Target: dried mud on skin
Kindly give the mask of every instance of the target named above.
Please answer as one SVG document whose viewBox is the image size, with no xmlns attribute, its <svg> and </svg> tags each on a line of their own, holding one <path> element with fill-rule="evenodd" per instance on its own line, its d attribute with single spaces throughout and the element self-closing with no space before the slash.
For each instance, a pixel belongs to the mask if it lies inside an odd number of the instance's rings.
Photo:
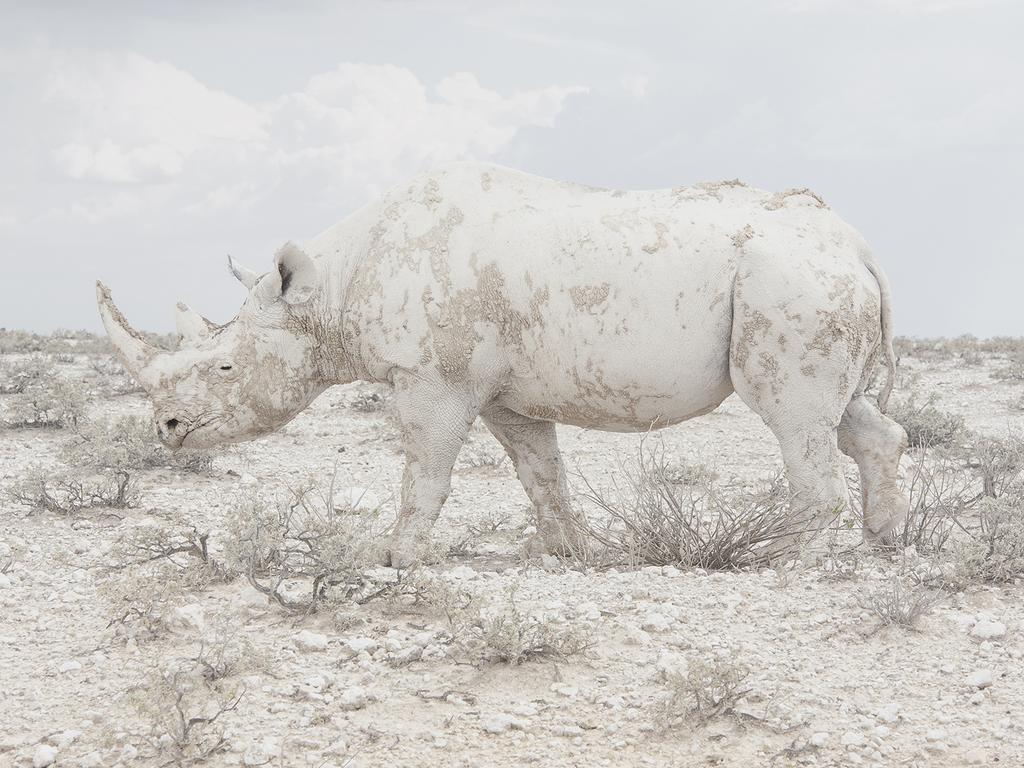
<svg viewBox="0 0 1024 768">
<path fill-rule="evenodd" d="M 340 481 L 392 499 L 401 485 L 401 458 L 386 409 L 367 413 L 348 406 L 367 386 L 333 388 L 279 433 L 219 455 L 209 476 L 158 469 L 140 473 L 141 508 L 122 511 L 124 520 L 93 513 L 74 520 L 0 504 L 0 571 L 9 550 L 13 562 L 0 577 L 0 766 L 27 766 L 52 754 L 58 766 L 158 766 L 170 761 L 144 739 L 144 722 L 130 694 L 157 663 L 192 656 L 222 621 L 246 641 L 252 660 L 229 680 L 246 691 L 236 707 L 216 720 L 224 741 L 203 765 L 338 766 L 447 765 L 479 766 L 896 765 L 1024 765 L 1024 588 L 974 586 L 937 604 L 912 631 L 884 627 L 863 605 L 864 596 L 898 573 L 896 560 L 865 554 L 856 578 L 826 579 L 820 569 L 703 574 L 667 568 L 582 573 L 557 563 L 522 565 L 527 500 L 508 462 L 459 462 L 437 533 L 467 542 L 464 553 L 430 567 L 431 572 L 498 605 L 513 589 L 518 607 L 590 633 L 591 648 L 568 658 L 544 657 L 510 666 L 460 656 L 444 639 L 449 623 L 437 611 L 399 610 L 382 600 L 356 607 L 337 600 L 313 616 L 288 615 L 239 579 L 185 596 L 172 626 L 152 639 L 126 642 L 114 636 L 93 569 L 122 530 L 139 522 L 194 523 L 209 530 L 215 547 L 233 499 L 253 490 L 283 492 L 309 475 L 325 480 L 337 464 Z M 777 444 L 760 420 L 732 395 L 715 413 L 659 433 L 669 455 L 682 464 L 707 464 L 727 485 L 752 488 L 773 475 L 780 463 Z M 990 377 L 1005 361 L 989 357 L 976 367 L 903 358 L 901 376 L 920 372 L 920 394 L 938 393 L 942 409 L 964 415 L 970 428 L 996 437 L 1024 429 L 1024 413 L 1014 409 L 1022 387 Z M 750 669 L 735 713 L 700 722 L 695 716 L 667 721 L 660 707 L 668 690 L 666 680 L 689 660 L 727 658 Z M 575 471 L 602 485 L 620 459 L 635 453 L 637 437 L 558 427 L 572 485 Z M 0 487 L 27 477 L 33 465 L 56 469 L 66 434 L 55 430 L 0 431 Z M 94 416 L 148 415 L 148 405 L 136 394 L 99 401 Z M 475 452 L 499 454 L 501 449 L 479 424 L 470 435 Z"/>
</svg>

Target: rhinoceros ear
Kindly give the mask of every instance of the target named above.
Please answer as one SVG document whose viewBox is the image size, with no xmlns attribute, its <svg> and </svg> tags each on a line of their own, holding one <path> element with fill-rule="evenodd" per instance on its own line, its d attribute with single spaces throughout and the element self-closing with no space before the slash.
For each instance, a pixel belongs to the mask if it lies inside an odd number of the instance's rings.
<svg viewBox="0 0 1024 768">
<path fill-rule="evenodd" d="M 182 343 L 186 345 L 198 343 L 208 338 L 217 327 L 214 323 L 206 319 L 183 303 L 179 301 L 176 307 L 176 327 Z"/>
<path fill-rule="evenodd" d="M 258 292 L 265 301 L 279 298 L 290 304 L 301 304 L 309 300 L 318 285 L 318 272 L 315 262 L 298 247 L 289 242 L 280 248 L 275 255 L 274 262 L 276 268 L 260 280 Z"/>
<path fill-rule="evenodd" d="M 232 255 L 228 255 L 228 261 L 229 269 L 234 276 L 245 286 L 247 290 L 251 290 L 258 281 L 260 277 L 259 273 L 249 269 L 233 260 Z"/>
</svg>

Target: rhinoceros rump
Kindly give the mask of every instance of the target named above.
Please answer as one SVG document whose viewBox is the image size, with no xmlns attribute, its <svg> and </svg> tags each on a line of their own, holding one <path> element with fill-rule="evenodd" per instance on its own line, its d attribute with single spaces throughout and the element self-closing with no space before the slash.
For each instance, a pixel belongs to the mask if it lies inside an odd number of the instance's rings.
<svg viewBox="0 0 1024 768">
<path fill-rule="evenodd" d="M 655 191 L 623 192 L 560 183 L 489 165 L 461 163 L 418 176 L 299 248 L 289 243 L 276 254 L 272 269 L 263 275 L 229 264 L 250 293 L 234 321 L 218 327 L 179 304 L 180 350 L 169 353 L 152 348 L 129 326 L 102 285 L 98 285 L 99 312 L 124 364 L 151 394 L 160 438 L 170 447 L 207 445 L 256 437 L 284 425 L 330 385 L 362 380 L 391 383 L 406 456 L 400 512 L 390 547 L 393 564 L 413 561 L 448 495 L 452 465 L 472 423 L 479 416 L 506 449 L 534 506 L 544 543 L 554 548 L 571 536 L 572 510 L 554 425 L 561 423 L 602 430 L 646 432 L 710 412 L 734 390 L 779 439 L 793 499 L 791 514 L 811 528 L 847 501 L 840 451 L 857 460 L 864 494 L 865 537 L 883 537 L 902 521 L 908 504 L 897 488 L 897 464 L 906 444 L 905 432 L 882 413 L 893 382 L 893 361 L 889 287 L 863 239 L 808 189 L 769 194 L 732 181 Z M 863 391 L 879 352 L 889 370 L 877 407 Z"/>
</svg>

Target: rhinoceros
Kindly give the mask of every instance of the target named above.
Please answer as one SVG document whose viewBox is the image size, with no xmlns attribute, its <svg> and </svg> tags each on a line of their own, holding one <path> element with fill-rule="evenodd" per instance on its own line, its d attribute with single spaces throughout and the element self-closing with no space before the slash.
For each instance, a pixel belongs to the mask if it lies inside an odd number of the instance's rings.
<svg viewBox="0 0 1024 768">
<path fill-rule="evenodd" d="M 392 565 L 415 562 L 448 495 L 453 464 L 478 416 L 507 451 L 536 513 L 539 539 L 552 550 L 573 537 L 576 525 L 555 424 L 622 432 L 646 432 L 709 413 L 734 391 L 762 419 L 779 441 L 791 495 L 790 516 L 809 525 L 848 502 L 842 454 L 850 455 L 860 468 L 865 538 L 883 538 L 904 520 L 908 504 L 897 485 L 898 463 L 908 441 L 904 430 L 884 414 L 894 377 L 890 288 L 863 238 L 808 188 L 769 193 L 734 180 L 652 191 L 617 191 L 554 181 L 486 163 L 451 164 L 417 176 L 299 247 L 289 242 L 276 252 L 271 269 L 260 275 L 229 260 L 230 269 L 249 293 L 235 319 L 220 327 L 178 304 L 179 349 L 170 353 L 150 346 L 128 323 L 101 282 L 96 285 L 100 314 L 121 361 L 151 396 L 159 438 L 172 449 L 245 440 L 266 434 L 287 423 L 330 386 L 358 380 L 391 384 L 405 458 L 399 514 L 389 544 Z M 878 361 L 887 369 L 877 401 L 865 392 Z"/>
</svg>

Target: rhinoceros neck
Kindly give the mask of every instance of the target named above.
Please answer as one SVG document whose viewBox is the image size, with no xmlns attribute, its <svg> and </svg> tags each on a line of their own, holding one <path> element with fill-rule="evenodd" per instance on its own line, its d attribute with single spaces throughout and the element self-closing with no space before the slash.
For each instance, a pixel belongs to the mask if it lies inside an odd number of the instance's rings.
<svg viewBox="0 0 1024 768">
<path fill-rule="evenodd" d="M 341 384 L 367 379 L 368 375 L 358 355 L 356 345 L 348 343 L 345 336 L 345 317 L 346 299 L 354 274 L 365 255 L 369 232 L 380 203 L 374 203 L 355 212 L 316 237 L 307 244 L 306 250 L 319 263 L 323 288 L 310 312 L 310 332 L 314 333 L 317 341 L 315 346 L 319 373 L 326 385 Z"/>
</svg>

